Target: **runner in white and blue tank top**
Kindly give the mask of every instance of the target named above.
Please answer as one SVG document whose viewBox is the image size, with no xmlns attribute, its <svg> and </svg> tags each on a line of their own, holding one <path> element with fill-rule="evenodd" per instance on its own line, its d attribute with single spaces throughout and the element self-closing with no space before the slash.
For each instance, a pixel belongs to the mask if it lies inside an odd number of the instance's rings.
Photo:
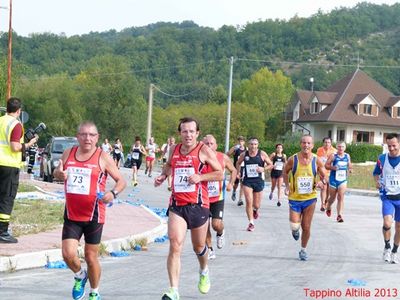
<svg viewBox="0 0 400 300">
<path fill-rule="evenodd" d="M 327 201 L 326 214 L 329 218 L 331 215 L 331 207 L 337 197 L 337 222 L 341 223 L 344 221 L 342 215 L 343 215 L 344 201 L 344 197 L 347 186 L 347 181 L 349 173 L 352 169 L 351 159 L 349 154 L 345 153 L 346 145 L 344 142 L 339 142 L 337 145 L 337 153 L 331 154 L 325 164 L 325 168 L 331 171 L 329 177 L 329 196 Z"/>
</svg>

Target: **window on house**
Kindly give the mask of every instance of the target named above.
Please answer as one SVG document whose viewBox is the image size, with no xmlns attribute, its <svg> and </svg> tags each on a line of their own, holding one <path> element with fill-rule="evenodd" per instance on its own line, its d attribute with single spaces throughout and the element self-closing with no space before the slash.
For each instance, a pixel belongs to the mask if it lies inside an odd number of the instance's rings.
<svg viewBox="0 0 400 300">
<path fill-rule="evenodd" d="M 311 114 L 314 114 L 319 113 L 319 109 L 320 107 L 318 102 L 312 102 L 311 105 Z"/>
<path fill-rule="evenodd" d="M 341 130 L 337 130 L 337 141 L 345 141 L 345 130 L 343 129 L 339 129 Z"/>
<path fill-rule="evenodd" d="M 394 115 L 398 117 L 396 118 L 400 118 L 400 107 L 396 107 L 397 113 Z"/>
<path fill-rule="evenodd" d="M 356 137 L 356 142 L 359 143 L 369 143 L 370 139 L 371 132 L 358 131 Z"/>
<path fill-rule="evenodd" d="M 364 105 L 363 114 L 368 115 L 372 115 L 372 105 L 370 104 L 366 104 Z"/>
<path fill-rule="evenodd" d="M 332 138 L 332 131 L 330 130 L 328 130 L 328 137 L 331 138 Z"/>
</svg>

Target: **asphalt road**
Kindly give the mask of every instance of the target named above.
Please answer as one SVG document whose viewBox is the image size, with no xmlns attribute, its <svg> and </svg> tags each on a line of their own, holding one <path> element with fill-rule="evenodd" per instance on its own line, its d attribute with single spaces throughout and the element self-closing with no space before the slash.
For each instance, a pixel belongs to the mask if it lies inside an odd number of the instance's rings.
<svg viewBox="0 0 400 300">
<path fill-rule="evenodd" d="M 347 195 L 345 201 L 344 223 L 337 223 L 335 210 L 330 219 L 318 210 L 314 216 L 311 239 L 308 246 L 309 261 L 298 261 L 299 242 L 294 241 L 289 230 L 287 201 L 279 208 L 274 202 L 267 199 L 268 191 L 267 187 L 263 200 L 259 218 L 254 232 L 246 232 L 247 220 L 243 206 L 239 207 L 228 197 L 225 208 L 226 244 L 222 250 L 217 250 L 217 258 L 210 262 L 211 289 L 208 295 L 202 295 L 197 291 L 198 271 L 198 264 L 190 245 L 190 239 L 188 235 L 183 255 L 180 286 L 181 299 L 371 299 L 400 299 L 400 282 L 398 278 L 400 266 L 383 263 L 382 258 L 383 243 L 381 231 L 382 225 L 379 198 L 373 197 Z M 101 260 L 103 272 L 100 288 L 102 299 L 160 299 L 162 294 L 168 287 L 168 280 L 166 268 L 166 259 L 168 251 L 168 242 L 160 244 L 150 244 L 148 251 L 134 252 L 130 257 L 118 258 L 107 257 Z M 69 299 L 73 281 L 70 270 L 49 269 L 34 269 L 0 274 L 0 299 Z M 165 185 L 156 189 L 152 185 L 152 179 L 141 174 L 139 187 L 133 192 L 129 186 L 120 198 L 134 198 L 152 207 L 162 208 L 166 206 L 168 195 Z M 366 286 L 350 286 L 348 279 L 358 279 L 365 282 Z"/>
</svg>

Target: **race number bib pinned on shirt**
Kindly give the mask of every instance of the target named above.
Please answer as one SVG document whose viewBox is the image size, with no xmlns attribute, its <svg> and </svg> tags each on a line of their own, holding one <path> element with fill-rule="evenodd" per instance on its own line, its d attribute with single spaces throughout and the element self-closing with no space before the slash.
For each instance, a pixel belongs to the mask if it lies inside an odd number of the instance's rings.
<svg viewBox="0 0 400 300">
<path fill-rule="evenodd" d="M 347 170 L 336 170 L 335 179 L 337 181 L 342 181 L 346 180 L 347 176 Z"/>
<path fill-rule="evenodd" d="M 313 177 L 297 177 L 297 186 L 298 194 L 308 194 L 312 193 L 313 183 Z"/>
<path fill-rule="evenodd" d="M 400 192 L 400 175 L 398 174 L 386 174 L 385 187 L 386 191 L 391 194 L 399 194 Z"/>
<path fill-rule="evenodd" d="M 133 152 L 131 156 L 133 158 L 131 159 L 138 160 L 139 158 L 139 153 L 137 152 Z"/>
<path fill-rule="evenodd" d="M 178 193 L 189 192 L 194 192 L 196 189 L 195 185 L 189 183 L 189 177 L 194 174 L 195 174 L 195 171 L 193 167 L 189 168 L 176 168 L 174 174 L 174 192 Z"/>
<path fill-rule="evenodd" d="M 249 164 L 247 165 L 246 166 L 246 173 L 248 178 L 252 178 L 259 177 L 259 173 L 257 171 L 258 164 Z"/>
<path fill-rule="evenodd" d="M 92 170 L 88 168 L 70 167 L 69 166 L 67 170 L 68 174 L 67 178 L 66 187 L 67 193 L 86 195 L 89 195 L 90 189 L 90 182 Z"/>
<path fill-rule="evenodd" d="M 284 163 L 281 161 L 276 161 L 274 165 L 274 169 L 277 170 L 281 171 L 282 169 L 283 171 L 283 167 Z"/>
<path fill-rule="evenodd" d="M 211 197 L 215 197 L 219 196 L 219 182 L 217 181 L 208 181 L 208 196 Z"/>
</svg>

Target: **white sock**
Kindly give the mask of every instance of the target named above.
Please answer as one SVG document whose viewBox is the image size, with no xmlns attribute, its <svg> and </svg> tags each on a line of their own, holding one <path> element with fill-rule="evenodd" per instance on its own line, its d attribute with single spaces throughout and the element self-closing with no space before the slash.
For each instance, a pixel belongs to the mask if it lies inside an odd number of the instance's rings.
<svg viewBox="0 0 400 300">
<path fill-rule="evenodd" d="M 206 267 L 204 270 L 200 270 L 200 274 L 203 275 L 207 275 L 209 272 L 208 266 L 206 266 Z"/>
<path fill-rule="evenodd" d="M 99 289 L 100 288 L 91 288 L 90 293 L 94 293 L 98 294 L 99 292 L 98 293 Z"/>
<path fill-rule="evenodd" d="M 301 247 L 302 252 L 303 251 L 306 251 L 306 248 L 304 247 L 305 248 Z"/>
<path fill-rule="evenodd" d="M 86 276 L 86 272 L 85 270 L 81 268 L 80 271 L 79 270 L 76 274 L 75 272 L 75 278 L 82 279 L 84 279 Z"/>
</svg>

